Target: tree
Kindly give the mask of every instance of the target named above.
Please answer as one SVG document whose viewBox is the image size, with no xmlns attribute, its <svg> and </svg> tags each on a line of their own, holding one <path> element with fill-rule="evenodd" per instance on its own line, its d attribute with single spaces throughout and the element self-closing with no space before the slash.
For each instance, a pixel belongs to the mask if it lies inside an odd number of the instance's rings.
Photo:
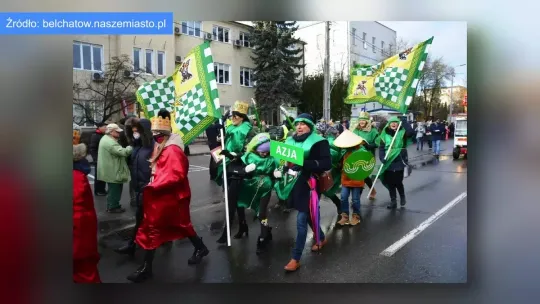
<svg viewBox="0 0 540 304">
<path fill-rule="evenodd" d="M 324 77 L 323 73 L 307 75 L 302 84 L 302 92 L 298 106 L 300 111 L 303 112 L 311 113 L 315 119 L 319 119 L 323 117 L 323 91 Z M 347 95 L 348 82 L 344 77 L 343 73 L 336 73 L 333 78 L 330 97 L 331 107 L 331 117 L 335 120 L 341 120 L 342 117 L 351 115 L 351 105 L 344 103 L 344 100 Z"/>
<path fill-rule="evenodd" d="M 92 80 L 92 74 L 89 74 L 87 79 L 73 83 L 73 98 L 74 112 L 78 112 L 82 115 L 74 115 L 74 122 L 80 125 L 86 122 L 92 124 L 108 121 L 116 114 L 133 105 L 136 101 L 135 93 L 139 86 L 139 83 L 146 81 L 142 73 L 133 74 L 133 65 L 128 55 L 122 55 L 118 57 L 112 57 L 110 62 L 106 64 L 106 68 L 101 81 L 96 81 Z"/>
<path fill-rule="evenodd" d="M 300 64 L 302 50 L 299 46 L 301 42 L 299 39 L 293 37 L 295 32 L 298 28 L 295 21 L 256 21 L 251 31 L 250 40 L 254 49 L 252 59 L 255 65 L 253 80 L 256 82 L 255 89 L 255 98 L 262 113 L 266 113 L 277 108 L 280 105 L 296 105 L 300 96 L 301 90 L 301 84 L 298 78 L 304 65 Z"/>
<path fill-rule="evenodd" d="M 422 75 L 419 80 L 417 91 L 420 88 L 422 98 L 419 105 L 417 105 L 425 115 L 433 115 L 434 106 L 438 100 L 440 103 L 441 87 L 445 85 L 446 81 L 450 80 L 454 72 L 453 68 L 444 63 L 443 59 L 439 58 L 432 60 L 428 54 L 424 67 Z"/>
</svg>

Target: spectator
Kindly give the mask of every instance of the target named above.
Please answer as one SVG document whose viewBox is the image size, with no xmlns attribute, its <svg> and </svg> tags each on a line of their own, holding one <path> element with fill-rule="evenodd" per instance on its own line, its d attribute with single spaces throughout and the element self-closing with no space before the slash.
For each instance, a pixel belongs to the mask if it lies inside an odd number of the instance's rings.
<svg viewBox="0 0 540 304">
<path fill-rule="evenodd" d="M 440 143 L 444 136 L 445 129 L 443 124 L 439 121 L 441 120 L 435 120 L 437 121 L 430 126 L 430 130 L 432 134 L 432 140 L 434 148 L 433 151 L 435 156 L 438 158 L 440 154 Z"/>
<path fill-rule="evenodd" d="M 424 140 L 423 139 L 425 131 L 426 131 L 424 126 L 422 122 L 418 122 L 416 127 L 415 129 L 416 133 L 416 137 L 417 143 L 416 141 L 417 146 L 416 150 L 418 151 L 418 150 L 422 151 L 423 149 Z"/>
<path fill-rule="evenodd" d="M 95 167 L 95 177 L 96 177 L 94 185 L 94 195 L 99 196 L 103 196 L 107 195 L 106 187 L 106 183 L 102 181 L 97 179 L 98 174 L 98 166 L 97 166 L 99 154 L 98 152 L 99 144 L 102 138 L 105 134 L 107 124 L 101 122 L 96 124 L 97 128 L 94 134 L 92 134 L 90 142 L 89 151 L 92 158 L 93 163 Z"/>
<path fill-rule="evenodd" d="M 151 130 L 151 122 L 146 119 L 140 119 L 139 121 L 135 121 L 132 123 L 131 134 L 128 138 L 128 141 L 133 148 L 130 158 L 130 162 L 131 184 L 135 194 L 135 202 L 134 206 L 136 207 L 135 220 L 135 227 L 131 238 L 126 245 L 114 250 L 120 254 L 126 254 L 133 256 L 135 252 L 135 237 L 138 229 L 142 221 L 143 215 L 142 196 L 143 188 L 149 183 L 151 176 L 150 164 L 149 160 L 152 156 L 155 143 Z"/>
<path fill-rule="evenodd" d="M 98 169 L 98 174 L 97 179 L 107 183 L 109 191 L 107 198 L 107 212 L 114 213 L 118 213 L 125 212 L 125 209 L 120 206 L 120 201 L 123 188 L 123 184 L 130 181 L 130 173 L 126 159 L 132 153 L 132 147 L 128 145 L 125 149 L 118 144 L 118 139 L 123 131 L 117 124 L 109 124 L 106 128 L 105 135 L 102 139 L 99 144 L 98 152 L 100 156 L 97 167 Z"/>
<path fill-rule="evenodd" d="M 216 121 L 213 125 L 209 126 L 206 130 L 207 142 L 210 151 L 222 145 L 219 139 L 219 138 L 222 127 L 219 122 L 220 121 Z M 209 169 L 210 179 L 213 180 L 216 178 L 217 174 L 217 165 L 213 157 L 211 156 L 210 155 L 210 160 Z"/>
</svg>

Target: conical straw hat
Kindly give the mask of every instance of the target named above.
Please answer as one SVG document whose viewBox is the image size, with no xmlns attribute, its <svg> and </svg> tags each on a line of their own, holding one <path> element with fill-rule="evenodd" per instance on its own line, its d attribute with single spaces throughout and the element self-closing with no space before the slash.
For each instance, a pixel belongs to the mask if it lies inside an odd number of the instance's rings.
<svg viewBox="0 0 540 304">
<path fill-rule="evenodd" d="M 355 134 L 349 130 L 344 130 L 344 132 L 335 139 L 334 144 L 336 147 L 343 148 L 347 148 L 354 147 L 361 144 L 364 140 L 363 138 Z"/>
</svg>

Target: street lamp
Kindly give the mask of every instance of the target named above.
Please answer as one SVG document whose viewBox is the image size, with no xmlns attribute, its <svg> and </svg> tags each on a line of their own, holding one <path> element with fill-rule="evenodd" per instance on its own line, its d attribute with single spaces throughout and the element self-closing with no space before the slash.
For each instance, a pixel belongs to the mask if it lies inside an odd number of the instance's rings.
<svg viewBox="0 0 540 304">
<path fill-rule="evenodd" d="M 451 120 L 453 112 L 453 82 L 455 74 L 455 71 L 453 71 L 452 76 L 451 84 L 450 101 L 449 118 L 449 120 Z M 467 64 L 462 64 L 455 67 L 454 68 L 465 66 Z"/>
</svg>

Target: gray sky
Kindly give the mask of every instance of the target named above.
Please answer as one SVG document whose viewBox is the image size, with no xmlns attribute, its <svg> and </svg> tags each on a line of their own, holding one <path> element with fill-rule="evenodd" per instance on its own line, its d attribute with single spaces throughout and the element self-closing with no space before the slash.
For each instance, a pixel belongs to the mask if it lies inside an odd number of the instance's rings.
<svg viewBox="0 0 540 304">
<path fill-rule="evenodd" d="M 467 63 L 467 23 L 460 21 L 456 22 L 438 21 L 378 21 L 393 29 L 397 32 L 398 39 L 401 38 L 414 44 L 424 41 L 434 36 L 434 38 L 430 53 L 433 58 L 443 57 L 444 61 L 451 66 L 456 66 Z M 456 67 L 456 76 L 454 79 L 454 85 L 464 85 L 467 78 L 467 66 Z"/>
</svg>

